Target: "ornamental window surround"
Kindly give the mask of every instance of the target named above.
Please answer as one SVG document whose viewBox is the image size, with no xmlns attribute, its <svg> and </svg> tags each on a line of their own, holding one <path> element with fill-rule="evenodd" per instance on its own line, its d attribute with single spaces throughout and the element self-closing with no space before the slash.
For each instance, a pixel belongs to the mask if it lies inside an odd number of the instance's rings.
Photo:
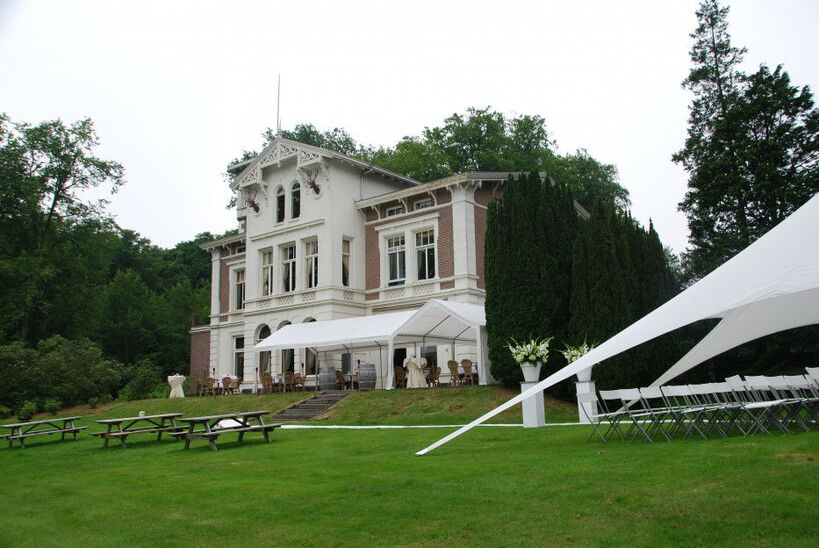
<svg viewBox="0 0 819 548">
<path fill-rule="evenodd" d="M 276 191 L 276 195 L 275 222 L 280 223 L 284 221 L 285 217 L 285 192 L 283 188 L 279 186 Z"/>
<path fill-rule="evenodd" d="M 434 279 L 436 275 L 435 252 L 435 238 L 433 230 L 426 230 L 415 234 L 417 277 L 418 281 Z"/>
<path fill-rule="evenodd" d="M 237 377 L 242 377 L 244 372 L 244 337 L 240 336 L 234 338 L 234 370 L 233 374 Z"/>
<path fill-rule="evenodd" d="M 387 239 L 388 286 L 404 285 L 406 278 L 405 238 L 404 235 L 392 237 Z"/>
<path fill-rule="evenodd" d="M 243 310 L 245 301 L 245 269 L 235 270 L 234 279 L 234 303 L 235 307 L 234 310 Z"/>
<path fill-rule="evenodd" d="M 262 295 L 267 296 L 272 295 L 274 291 L 274 277 L 273 254 L 272 250 L 269 250 L 262 253 L 262 265 L 261 269 L 262 277 L 261 275 L 262 283 Z"/>
<path fill-rule="evenodd" d="M 345 238 L 342 239 L 341 260 L 341 281 L 343 287 L 350 287 L 350 267 L 351 245 L 351 240 Z"/>
<path fill-rule="evenodd" d="M 299 218 L 300 214 L 301 198 L 300 186 L 298 182 L 294 182 L 291 187 L 291 219 L 295 219 Z"/>
<path fill-rule="evenodd" d="M 305 288 L 315 288 L 318 284 L 319 267 L 318 246 L 317 240 L 314 240 L 305 242 L 305 272 L 306 276 L 305 283 Z"/>
<path fill-rule="evenodd" d="M 293 292 L 296 288 L 296 249 L 295 245 L 290 245 L 282 248 L 282 269 L 283 291 L 286 292 Z"/>
</svg>

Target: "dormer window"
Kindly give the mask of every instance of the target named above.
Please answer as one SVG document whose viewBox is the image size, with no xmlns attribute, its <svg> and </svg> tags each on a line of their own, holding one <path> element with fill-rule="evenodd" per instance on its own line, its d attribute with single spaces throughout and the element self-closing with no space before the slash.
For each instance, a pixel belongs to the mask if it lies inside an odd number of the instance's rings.
<svg viewBox="0 0 819 548">
<path fill-rule="evenodd" d="M 279 223 L 283 222 L 285 218 L 285 192 L 282 187 L 278 187 L 276 194 L 276 209 L 275 213 L 276 217 L 276 222 Z"/>
<path fill-rule="evenodd" d="M 418 210 L 426 208 L 433 207 L 434 204 L 432 199 L 430 198 L 426 198 L 428 199 L 423 199 L 415 202 L 414 205 L 414 210 Z"/>
<path fill-rule="evenodd" d="M 291 190 L 291 218 L 294 219 L 298 218 L 300 215 L 300 187 L 299 183 L 293 183 Z"/>
</svg>

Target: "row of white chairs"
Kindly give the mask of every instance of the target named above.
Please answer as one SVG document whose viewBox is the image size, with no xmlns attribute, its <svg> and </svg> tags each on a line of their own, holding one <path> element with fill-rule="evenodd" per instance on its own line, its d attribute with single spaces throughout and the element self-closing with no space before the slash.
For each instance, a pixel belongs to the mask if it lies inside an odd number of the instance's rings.
<svg viewBox="0 0 819 548">
<path fill-rule="evenodd" d="M 621 439 L 632 441 L 639 438 L 652 442 L 658 439 L 690 438 L 696 436 L 706 439 L 713 436 L 727 437 L 734 435 L 748 436 L 753 434 L 779 432 L 786 433 L 796 430 L 808 431 L 816 427 L 819 410 L 819 367 L 807 367 L 805 375 L 775 376 L 733 376 L 720 383 L 709 383 L 690 385 L 674 385 L 601 391 L 598 396 L 593 393 L 577 395 L 580 406 L 593 428 L 587 441 L 597 434 L 605 443 L 615 435 Z M 591 404 L 595 412 L 590 414 L 584 404 Z"/>
</svg>

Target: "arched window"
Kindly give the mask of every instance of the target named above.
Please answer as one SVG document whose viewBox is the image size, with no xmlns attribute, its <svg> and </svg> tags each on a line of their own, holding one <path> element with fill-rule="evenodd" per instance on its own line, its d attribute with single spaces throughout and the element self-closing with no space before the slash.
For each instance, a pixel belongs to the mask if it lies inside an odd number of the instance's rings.
<svg viewBox="0 0 819 548">
<path fill-rule="evenodd" d="M 269 351 L 259 352 L 259 374 L 270 373 L 271 352 Z M 271 329 L 266 325 L 262 325 L 261 329 L 258 331 L 257 340 L 257 344 L 271 335 Z"/>
<path fill-rule="evenodd" d="M 278 187 L 276 193 L 276 209 L 275 214 L 277 223 L 283 222 L 285 217 L 285 192 L 282 187 Z"/>
<path fill-rule="evenodd" d="M 294 182 L 291 188 L 291 218 L 295 219 L 300 216 L 300 186 L 298 182 Z"/>
</svg>

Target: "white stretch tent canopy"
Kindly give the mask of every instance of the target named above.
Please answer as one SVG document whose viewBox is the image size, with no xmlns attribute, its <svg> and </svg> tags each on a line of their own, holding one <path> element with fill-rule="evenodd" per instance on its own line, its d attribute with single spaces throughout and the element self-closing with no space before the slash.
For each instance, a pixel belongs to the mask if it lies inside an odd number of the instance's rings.
<svg viewBox="0 0 819 548">
<path fill-rule="evenodd" d="M 315 348 L 328 351 L 385 346 L 392 340 L 394 333 L 417 311 L 404 311 L 400 312 L 303 323 L 286 325 L 255 345 L 256 352 L 290 349 Z"/>
<path fill-rule="evenodd" d="M 478 345 L 479 382 L 485 384 L 490 377 L 488 371 L 488 353 L 486 349 L 485 318 L 483 306 L 432 299 L 418 310 L 286 325 L 253 347 L 256 352 L 290 349 L 311 348 L 327 351 L 346 351 L 365 348 L 386 347 L 391 361 L 393 345 L 419 342 L 425 345 L 446 344 L 474 344 Z M 393 379 L 393 367 L 388 367 L 386 385 L 391 388 Z"/>
<path fill-rule="evenodd" d="M 716 318 L 721 320 L 705 338 L 651 385 L 660 385 L 690 369 L 707 359 L 751 340 L 784 330 L 819 323 L 819 193 L 761 238 L 698 282 L 571 364 L 548 377 L 533 387 L 417 453 L 423 455 L 532 395 L 620 353 L 671 331 L 700 320 Z"/>
</svg>

